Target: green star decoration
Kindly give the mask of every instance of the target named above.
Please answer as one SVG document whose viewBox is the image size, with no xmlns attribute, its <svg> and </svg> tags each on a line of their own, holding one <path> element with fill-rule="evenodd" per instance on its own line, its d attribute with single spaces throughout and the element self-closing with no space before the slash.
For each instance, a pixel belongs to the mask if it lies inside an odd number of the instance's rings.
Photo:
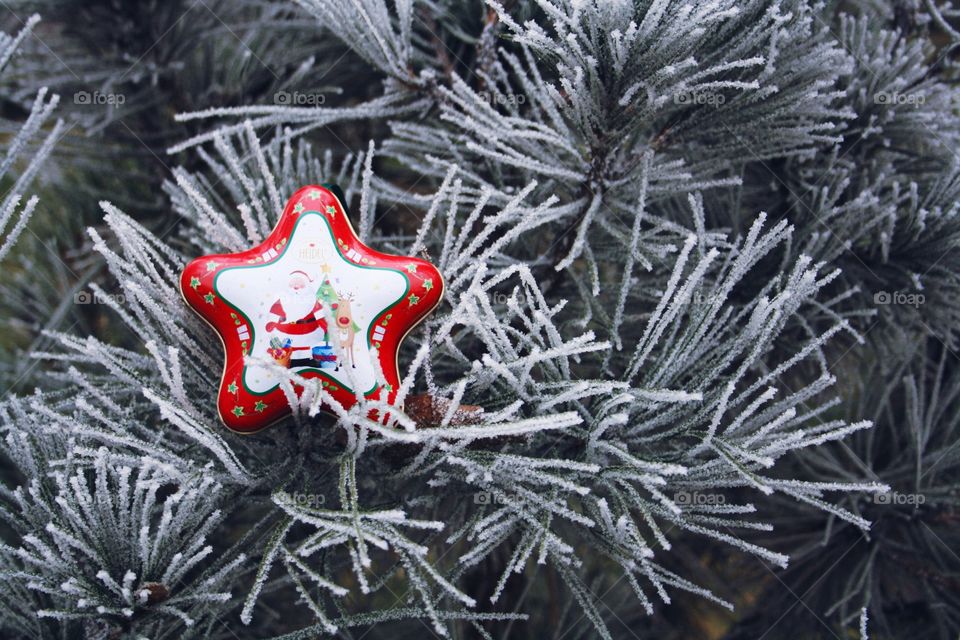
<svg viewBox="0 0 960 640">
<path fill-rule="evenodd" d="M 201 283 L 200 279 L 197 277 L 191 277 L 190 283 L 190 287 L 195 290 L 197 289 L 197 288 Z"/>
<path fill-rule="evenodd" d="M 413 273 L 417 273 L 417 265 L 414 263 L 409 263 L 406 268 L 408 272 Z"/>
<path fill-rule="evenodd" d="M 300 202 L 299 202 L 294 206 L 293 210 L 294 212 L 299 214 L 300 213 L 304 210 L 304 205 Z"/>
<path fill-rule="evenodd" d="M 321 198 L 322 195 L 320 191 L 313 189 L 315 190 L 310 190 L 307 194 L 307 198 L 314 200 Z"/>
<path fill-rule="evenodd" d="M 419 303 L 420 299 L 417 295 L 413 294 L 411 294 L 408 298 L 409 303 L 411 306 L 415 305 Z"/>
<path fill-rule="evenodd" d="M 261 413 L 267 408 L 268 404 L 262 401 L 263 400 L 258 400 L 255 405 L 255 408 L 254 406 L 256 412 Z"/>
<path fill-rule="evenodd" d="M 204 300 L 209 304 L 213 305 L 215 300 L 215 297 L 213 293 L 208 293 L 204 296 Z"/>
<path fill-rule="evenodd" d="M 336 209 L 333 205 L 328 205 L 326 208 L 326 213 L 327 213 L 332 216 L 336 216 Z"/>
<path fill-rule="evenodd" d="M 215 270 L 219 265 L 216 261 L 210 260 L 212 261 L 207 262 L 206 267 L 207 272 L 210 272 Z"/>
<path fill-rule="evenodd" d="M 429 278 L 424 280 L 423 284 L 425 291 L 429 291 L 433 289 L 433 282 L 431 278 Z"/>
<path fill-rule="evenodd" d="M 239 405 L 236 405 L 231 412 L 232 413 L 237 417 L 241 417 L 245 415 L 243 407 Z"/>
<path fill-rule="evenodd" d="M 232 394 L 236 394 L 238 390 L 238 386 L 235 381 L 229 384 L 227 388 L 228 392 Z"/>
</svg>

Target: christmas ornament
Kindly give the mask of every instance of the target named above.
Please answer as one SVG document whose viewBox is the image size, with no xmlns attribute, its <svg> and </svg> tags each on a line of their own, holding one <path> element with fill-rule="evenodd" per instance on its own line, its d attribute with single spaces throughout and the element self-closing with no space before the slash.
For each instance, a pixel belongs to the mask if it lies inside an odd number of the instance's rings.
<svg viewBox="0 0 960 640">
<path fill-rule="evenodd" d="M 260 245 L 240 253 L 202 256 L 187 265 L 180 277 L 180 290 L 187 304 L 214 328 L 224 345 L 225 363 L 217 400 L 218 413 L 227 428 L 244 433 L 255 432 L 289 414 L 290 407 L 279 385 L 287 368 L 306 378 L 318 378 L 336 400 L 349 408 L 356 400 L 356 389 L 364 396 L 379 398 L 385 390 L 388 402 L 393 403 L 400 383 L 396 357 L 404 336 L 440 302 L 444 286 L 438 269 L 423 259 L 382 254 L 364 245 L 355 235 L 337 187 L 308 186 L 298 190 L 288 202 L 274 230 Z M 279 367 L 261 366 L 255 359 L 267 359 Z"/>
</svg>

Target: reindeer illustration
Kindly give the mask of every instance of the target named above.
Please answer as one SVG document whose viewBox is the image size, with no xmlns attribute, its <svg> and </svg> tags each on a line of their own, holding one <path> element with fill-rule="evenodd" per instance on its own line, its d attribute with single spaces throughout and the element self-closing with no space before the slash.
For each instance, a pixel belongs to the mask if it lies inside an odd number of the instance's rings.
<svg viewBox="0 0 960 640">
<path fill-rule="evenodd" d="M 352 368 L 356 368 L 354 356 L 354 350 L 353 346 L 355 337 L 360 328 L 353 319 L 351 308 L 351 302 L 355 299 L 352 293 L 345 296 L 337 291 L 337 301 L 335 318 L 336 332 L 336 338 L 340 348 L 348 357 Z M 339 370 L 340 366 L 339 360 L 335 370 Z"/>
</svg>

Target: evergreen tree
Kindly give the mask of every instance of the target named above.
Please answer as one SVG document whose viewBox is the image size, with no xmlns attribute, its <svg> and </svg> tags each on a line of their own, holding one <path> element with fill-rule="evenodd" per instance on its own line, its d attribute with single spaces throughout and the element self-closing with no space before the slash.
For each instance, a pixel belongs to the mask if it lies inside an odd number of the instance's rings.
<svg viewBox="0 0 960 640">
<path fill-rule="evenodd" d="M 10 299 L 7 324 L 29 335 L 26 345 L 4 341 L 0 411 L 3 461 L 0 626 L 6 638 L 320 637 L 683 638 L 956 637 L 959 631 L 957 325 L 960 320 L 960 175 L 956 80 L 957 12 L 932 0 L 821 2 L 802 0 L 486 0 L 248 0 L 229 2 L 10 1 L 7 22 L 21 34 L 0 40 L 0 70 L 21 50 L 3 80 L 8 149 L 0 174 L 9 189 L 0 206 L 0 283 Z M 221 342 L 181 300 L 178 274 L 198 255 L 241 251 L 265 239 L 295 189 L 320 182 L 339 185 L 360 238 L 384 252 L 425 256 L 444 273 L 445 301 L 408 337 L 400 354 L 404 411 L 371 420 L 372 398 L 341 407 L 317 380 L 290 373 L 284 384 L 293 415 L 255 436 L 236 436 L 221 425 L 215 400 L 223 358 Z M 64 250 L 16 242 L 35 211 Z M 21 199 L 50 153 L 43 203 Z M 56 125 L 48 121 L 57 101 L 46 86 L 73 97 Z M 100 305 L 78 307 L 69 302 L 85 287 Z M 38 20 L 25 11 L 44 13 L 48 28 L 28 39 Z M 43 280 L 59 283 L 60 294 L 35 294 Z M 87 220 L 87 241 L 70 233 L 77 220 Z M 317 295 L 328 303 L 338 295 L 326 280 Z"/>
</svg>

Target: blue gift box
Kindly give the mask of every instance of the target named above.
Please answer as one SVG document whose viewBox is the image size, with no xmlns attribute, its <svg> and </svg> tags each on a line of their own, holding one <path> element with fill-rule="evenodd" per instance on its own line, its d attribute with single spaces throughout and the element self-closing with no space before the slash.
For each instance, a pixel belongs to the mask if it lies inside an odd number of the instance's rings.
<svg viewBox="0 0 960 640">
<path fill-rule="evenodd" d="M 332 347 L 330 346 L 314 346 L 312 349 L 312 356 L 315 363 L 322 369 L 332 369 L 336 367 L 336 356 Z"/>
</svg>

